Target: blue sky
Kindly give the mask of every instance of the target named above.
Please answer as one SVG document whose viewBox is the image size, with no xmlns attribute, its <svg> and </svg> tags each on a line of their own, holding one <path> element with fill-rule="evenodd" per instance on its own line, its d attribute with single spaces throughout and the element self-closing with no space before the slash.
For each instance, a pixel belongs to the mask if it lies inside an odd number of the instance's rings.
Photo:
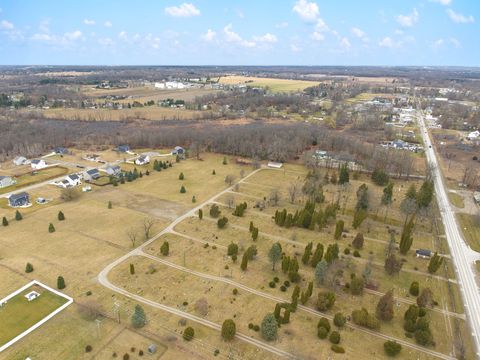
<svg viewBox="0 0 480 360">
<path fill-rule="evenodd" d="M 480 0 L 475 0 L 272 0 L 148 0 L 127 1 L 121 0 L 83 1 L 24 0 L 0 1 L 0 64 L 139 65 L 143 64 L 160 65 L 447 65 L 480 66 Z"/>
</svg>

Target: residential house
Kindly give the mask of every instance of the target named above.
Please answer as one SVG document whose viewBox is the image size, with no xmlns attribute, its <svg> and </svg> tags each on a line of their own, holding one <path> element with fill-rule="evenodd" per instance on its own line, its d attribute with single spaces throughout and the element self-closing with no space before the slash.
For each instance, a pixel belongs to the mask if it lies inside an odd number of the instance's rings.
<svg viewBox="0 0 480 360">
<path fill-rule="evenodd" d="M 55 154 L 61 155 L 68 154 L 68 149 L 64 147 L 55 147 L 54 150 Z"/>
<path fill-rule="evenodd" d="M 105 171 L 106 171 L 108 175 L 113 176 L 119 176 L 121 174 L 121 170 L 120 166 L 116 165 L 110 165 L 106 167 Z"/>
<path fill-rule="evenodd" d="M 136 159 L 135 162 L 136 165 L 145 165 L 150 163 L 150 157 L 147 155 L 142 155 Z"/>
<path fill-rule="evenodd" d="M 115 150 L 119 152 L 121 152 L 126 153 L 130 151 L 130 149 L 129 145 L 119 145 Z"/>
<path fill-rule="evenodd" d="M 17 156 L 13 161 L 13 164 L 17 166 L 24 165 L 28 164 L 29 162 L 25 157 L 21 156 Z"/>
<path fill-rule="evenodd" d="M 8 176 L 0 176 L 0 188 L 4 188 L 15 184 L 17 182 L 12 177 Z"/>
<path fill-rule="evenodd" d="M 83 178 L 84 176 L 85 181 L 92 181 L 97 180 L 101 176 L 98 169 L 96 168 L 85 171 L 83 174 Z"/>
<path fill-rule="evenodd" d="M 480 135 L 480 131 L 476 130 L 476 131 L 471 132 L 467 135 L 467 139 L 469 140 L 473 140 L 477 139 Z"/>
<path fill-rule="evenodd" d="M 81 179 L 79 175 L 75 174 L 70 174 L 64 179 L 72 186 L 76 186 L 81 184 Z"/>
<path fill-rule="evenodd" d="M 184 155 L 185 153 L 185 152 L 184 148 L 180 147 L 181 146 L 176 146 L 172 152 L 172 155 Z"/>
<path fill-rule="evenodd" d="M 21 193 L 9 195 L 11 196 L 8 198 L 9 204 L 12 207 L 21 207 L 30 205 L 29 195 L 25 192 L 21 192 Z"/>
<path fill-rule="evenodd" d="M 37 170 L 42 169 L 48 166 L 46 162 L 42 159 L 35 159 L 31 161 L 31 165 L 32 169 L 33 169 Z"/>
</svg>

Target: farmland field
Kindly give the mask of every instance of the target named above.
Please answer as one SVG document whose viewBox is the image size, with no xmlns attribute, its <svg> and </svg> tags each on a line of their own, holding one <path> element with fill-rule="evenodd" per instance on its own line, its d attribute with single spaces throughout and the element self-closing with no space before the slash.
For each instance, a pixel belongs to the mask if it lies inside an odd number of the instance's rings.
<svg viewBox="0 0 480 360">
<path fill-rule="evenodd" d="M 255 87 L 259 87 L 268 88 L 273 92 L 277 93 L 286 92 L 294 92 L 301 91 L 308 87 L 314 86 L 319 84 L 319 82 L 302 80 L 292 80 L 286 79 L 266 78 L 252 77 L 240 76 L 225 76 L 220 78 L 219 82 L 222 84 L 227 84 L 231 85 L 240 84 L 245 84 L 249 86 Z"/>
</svg>

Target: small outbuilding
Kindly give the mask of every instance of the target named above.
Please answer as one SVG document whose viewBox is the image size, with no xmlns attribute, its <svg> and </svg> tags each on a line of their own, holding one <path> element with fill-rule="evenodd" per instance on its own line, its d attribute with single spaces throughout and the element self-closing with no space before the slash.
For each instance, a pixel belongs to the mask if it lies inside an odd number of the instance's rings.
<svg viewBox="0 0 480 360">
<path fill-rule="evenodd" d="M 279 169 L 283 167 L 283 163 L 275 162 L 268 162 L 267 166 L 271 168 L 274 168 Z"/>
<path fill-rule="evenodd" d="M 185 153 L 185 149 L 183 147 L 177 146 L 176 146 L 172 152 L 172 155 L 184 155 Z"/>
<path fill-rule="evenodd" d="M 155 354 L 157 350 L 157 346 L 154 344 L 150 344 L 147 349 L 149 354 Z"/>
<path fill-rule="evenodd" d="M 0 188 L 3 188 L 14 185 L 16 183 L 15 179 L 9 176 L 0 176 Z"/>
<path fill-rule="evenodd" d="M 416 252 L 416 256 L 421 258 L 428 259 L 430 258 L 432 253 L 431 250 L 423 249 L 417 249 Z"/>
</svg>

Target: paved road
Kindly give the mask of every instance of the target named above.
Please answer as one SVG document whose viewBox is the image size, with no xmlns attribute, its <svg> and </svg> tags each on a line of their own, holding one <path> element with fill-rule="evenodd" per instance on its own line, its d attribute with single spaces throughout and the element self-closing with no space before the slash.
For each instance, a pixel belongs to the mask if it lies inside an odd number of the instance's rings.
<svg viewBox="0 0 480 360">
<path fill-rule="evenodd" d="M 454 211 L 450 205 L 445 184 L 442 175 L 440 167 L 431 141 L 427 131 L 423 115 L 419 114 L 418 121 L 421 133 L 424 143 L 426 156 L 429 164 L 432 169 L 436 195 L 438 204 L 445 229 L 447 241 L 451 252 L 461 291 L 467 316 L 468 321 L 471 327 L 477 358 L 480 358 L 480 296 L 480 292 L 475 279 L 475 274 L 474 265 L 471 260 L 476 258 L 474 251 L 468 246 L 464 240 L 457 224 Z"/>
</svg>

